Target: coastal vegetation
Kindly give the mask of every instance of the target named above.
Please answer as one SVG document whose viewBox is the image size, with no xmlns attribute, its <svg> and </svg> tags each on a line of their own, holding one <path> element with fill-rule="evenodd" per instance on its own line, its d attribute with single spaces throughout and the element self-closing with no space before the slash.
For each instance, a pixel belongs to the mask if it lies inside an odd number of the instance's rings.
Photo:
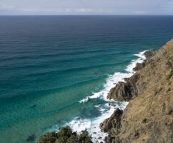
<svg viewBox="0 0 173 143">
<path fill-rule="evenodd" d="M 91 135 L 90 137 L 87 130 L 82 131 L 81 134 L 77 134 L 77 133 L 72 131 L 72 129 L 68 126 L 60 128 L 59 132 L 58 133 L 54 132 L 48 132 L 40 137 L 36 143 L 92 143 L 91 139 Z"/>
<path fill-rule="evenodd" d="M 170 111 L 169 109 L 168 115 L 171 115 L 173 112 L 172 108 Z"/>
<path fill-rule="evenodd" d="M 106 143 L 130 143 L 134 142 L 141 143 L 155 143 L 160 142 L 173 143 L 173 82 L 173 39 L 167 43 L 161 49 L 154 53 L 152 50 L 145 52 L 146 60 L 142 63 L 138 63 L 134 69 L 137 72 L 129 78 L 125 79 L 125 82 L 121 82 L 117 83 L 115 87 L 112 88 L 107 97 L 109 99 L 113 99 L 117 101 L 130 101 L 123 113 L 118 115 L 119 117 L 112 115 L 101 124 L 102 131 L 108 132 L 108 136 L 104 139 Z M 109 127 L 108 121 L 112 124 Z M 103 126 L 106 130 L 102 129 Z"/>
<path fill-rule="evenodd" d="M 145 117 L 142 122 L 143 123 L 147 123 L 147 119 Z"/>
<path fill-rule="evenodd" d="M 105 143 L 130 143 L 134 142 L 141 143 L 155 143 L 160 142 L 173 143 L 173 91 L 173 62 L 172 58 L 173 52 L 173 40 L 171 40 L 157 52 L 155 52 L 152 50 L 145 52 L 146 60 L 142 63 L 138 63 L 134 69 L 137 72 L 129 78 L 125 78 L 125 82 L 119 82 L 112 88 L 108 94 L 107 98 L 112 99 L 116 101 L 128 101 L 129 103 L 124 111 L 117 108 L 111 116 L 100 123 L 100 128 L 102 132 L 105 132 L 109 135 L 104 138 Z M 70 127 L 67 126 L 60 129 L 58 133 L 53 132 L 49 132 L 42 136 L 40 138 L 36 143 L 92 143 L 91 138 L 86 130 L 79 135 L 71 130 Z M 167 60 L 169 56 L 169 61 Z"/>
</svg>

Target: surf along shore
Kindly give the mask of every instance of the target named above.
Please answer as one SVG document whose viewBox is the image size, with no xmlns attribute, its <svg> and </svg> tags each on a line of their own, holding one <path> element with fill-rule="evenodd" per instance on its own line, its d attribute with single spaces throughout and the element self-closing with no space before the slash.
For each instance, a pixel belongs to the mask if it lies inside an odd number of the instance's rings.
<svg viewBox="0 0 173 143">
<path fill-rule="evenodd" d="M 136 143 L 144 142 L 148 143 L 163 142 L 172 143 L 173 141 L 173 95 L 172 81 L 173 77 L 173 39 L 155 53 L 153 50 L 147 51 L 144 54 L 146 58 L 145 60 L 141 59 L 134 64 L 137 66 L 131 66 L 128 70 L 132 72 L 132 76 L 128 78 L 124 78 L 124 80 L 117 83 L 109 92 L 107 96 L 108 100 L 112 99 L 116 101 L 126 101 L 130 103 L 127 106 L 124 111 L 120 108 L 116 108 L 112 115 L 101 123 L 99 123 L 101 131 L 106 133 L 107 136 L 99 140 L 98 138 L 92 141 L 96 142 L 117 143 L 138 142 Z M 55 142 L 57 143 L 57 137 L 46 134 L 40 138 L 37 142 L 42 143 L 40 139 L 43 137 L 48 137 L 48 140 L 53 143 Z M 134 70 L 135 72 L 131 71 Z"/>
<path fill-rule="evenodd" d="M 129 101 L 129 103 L 125 109 L 124 112 L 117 108 L 111 116 L 102 123 L 100 125 L 101 130 L 109 134 L 105 139 L 105 143 L 127 143 L 131 142 L 140 143 L 156 143 L 160 142 L 173 143 L 173 39 L 167 43 L 159 50 L 155 53 L 154 51 L 148 51 L 144 53 L 147 59 L 141 64 L 137 64 L 134 69 L 136 72 L 133 76 L 125 79 L 125 82 L 120 82 L 113 88 L 111 90 L 108 95 L 108 98 L 118 101 Z"/>
</svg>

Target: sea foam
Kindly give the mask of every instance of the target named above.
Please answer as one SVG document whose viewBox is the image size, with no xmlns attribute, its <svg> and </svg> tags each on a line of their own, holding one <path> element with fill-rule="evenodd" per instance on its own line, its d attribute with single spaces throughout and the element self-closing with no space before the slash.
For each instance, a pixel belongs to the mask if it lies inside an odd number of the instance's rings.
<svg viewBox="0 0 173 143">
<path fill-rule="evenodd" d="M 82 103 L 86 102 L 90 99 L 95 98 L 103 98 L 104 100 L 108 100 L 107 97 L 107 95 L 111 88 L 115 86 L 118 82 L 123 81 L 124 81 L 124 78 L 128 78 L 132 76 L 135 72 L 133 69 L 136 65 L 137 63 L 141 63 L 146 59 L 144 55 L 144 53 L 147 51 L 143 51 L 138 54 L 133 54 L 138 57 L 139 57 L 138 59 L 134 60 L 133 59 L 129 65 L 128 65 L 126 69 L 127 73 L 125 73 L 117 72 L 112 75 L 108 75 L 110 76 L 106 79 L 106 84 L 105 82 L 103 90 L 99 92 L 93 93 L 93 95 L 89 96 L 88 96 L 84 99 L 78 102 Z"/>
<path fill-rule="evenodd" d="M 133 68 L 136 66 L 136 63 L 142 63 L 145 59 L 144 52 L 146 51 L 144 51 L 137 54 L 133 54 L 139 58 L 135 60 L 132 60 L 130 64 L 128 65 L 126 69 L 127 73 L 123 73 L 117 72 L 112 75 L 109 75 L 105 82 L 103 90 L 100 91 L 92 94 L 92 95 L 85 98 L 80 101 L 79 100 L 80 104 L 84 104 L 87 102 L 88 102 L 93 99 L 99 98 L 106 101 L 104 105 L 99 104 L 94 106 L 96 108 L 101 112 L 101 116 L 89 119 L 84 119 L 80 117 L 76 117 L 75 119 L 68 123 L 66 125 L 70 126 L 73 130 L 79 133 L 83 130 L 87 129 L 87 130 L 92 137 L 92 140 L 94 143 L 102 141 L 104 142 L 104 139 L 107 134 L 102 132 L 101 131 L 99 127 L 101 122 L 103 122 L 106 118 L 110 117 L 116 108 L 120 108 L 123 111 L 128 104 L 128 102 L 117 102 L 112 100 L 108 100 L 107 97 L 107 95 L 112 87 L 116 86 L 116 84 L 120 81 L 124 81 L 124 78 L 128 78 L 134 74 Z M 110 103 L 112 103 L 116 106 L 110 106 Z"/>
</svg>

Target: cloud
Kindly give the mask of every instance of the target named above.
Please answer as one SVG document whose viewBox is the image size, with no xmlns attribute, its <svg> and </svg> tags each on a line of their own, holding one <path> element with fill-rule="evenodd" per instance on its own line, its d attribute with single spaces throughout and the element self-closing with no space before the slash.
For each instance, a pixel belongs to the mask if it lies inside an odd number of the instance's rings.
<svg viewBox="0 0 173 143">
<path fill-rule="evenodd" d="M 142 14 L 143 15 L 148 13 L 145 11 L 136 11 L 133 13 L 141 15 Z"/>
<path fill-rule="evenodd" d="M 26 12 L 36 12 L 40 10 L 36 9 L 19 9 L 19 11 Z"/>
<path fill-rule="evenodd" d="M 36 0 L 38 1 L 32 0 L 1 0 L 0 3 L 0 13 L 1 15 L 3 10 L 3 14 L 76 14 L 113 14 L 117 15 L 142 14 L 173 14 L 173 4 L 172 0 L 141 0 L 110 0 Z"/>
<path fill-rule="evenodd" d="M 0 9 L 2 9 L 11 10 L 15 8 L 15 6 L 2 4 L 0 5 Z"/>
<path fill-rule="evenodd" d="M 162 4 L 161 6 L 165 8 L 173 8 L 173 1 L 169 1 L 171 2 L 163 3 Z"/>
<path fill-rule="evenodd" d="M 72 9 L 69 8 L 65 9 L 65 12 L 68 13 L 78 13 L 82 14 L 89 13 L 111 13 L 114 11 L 108 10 L 106 11 L 102 9 L 94 9 L 86 8 L 82 8 Z M 62 9 L 61 12 L 63 11 Z"/>
<path fill-rule="evenodd" d="M 93 10 L 85 8 L 81 8 L 79 9 L 75 9 L 75 12 L 80 13 L 93 12 Z"/>
<path fill-rule="evenodd" d="M 91 9 L 84 8 L 74 9 L 69 8 L 65 9 L 65 12 L 70 13 L 72 12 L 73 13 L 84 13 L 93 12 L 93 10 Z"/>
</svg>

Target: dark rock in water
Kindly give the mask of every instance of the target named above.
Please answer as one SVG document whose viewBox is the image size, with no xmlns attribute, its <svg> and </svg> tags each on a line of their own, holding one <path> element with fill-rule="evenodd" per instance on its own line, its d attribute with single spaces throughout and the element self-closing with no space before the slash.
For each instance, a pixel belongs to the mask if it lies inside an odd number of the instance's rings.
<svg viewBox="0 0 173 143">
<path fill-rule="evenodd" d="M 26 142 L 33 142 L 35 139 L 35 135 L 33 134 L 34 135 L 30 135 L 26 140 Z"/>
<path fill-rule="evenodd" d="M 131 92 L 129 88 L 126 84 L 127 83 L 121 82 L 119 82 L 116 86 L 116 87 L 112 89 L 107 97 L 108 99 L 112 99 L 117 100 L 118 99 L 120 101 L 127 101 L 132 97 Z"/>
<path fill-rule="evenodd" d="M 133 98 L 137 96 L 138 94 L 138 89 L 136 85 L 136 83 L 139 79 L 140 77 L 136 72 L 136 74 L 129 78 L 124 79 L 126 80 L 125 84 L 124 82 L 118 82 L 118 84 L 113 88 L 112 88 L 108 94 L 107 98 L 110 99 L 114 99 L 116 101 L 128 101 Z"/>
<path fill-rule="evenodd" d="M 131 87 L 131 85 L 123 82 L 119 82 L 115 87 L 111 89 L 107 97 L 109 99 L 114 99 L 116 101 L 129 101 L 132 97 L 133 96 L 131 90 L 132 85 Z"/>
<path fill-rule="evenodd" d="M 149 62 L 150 64 L 150 58 L 155 55 L 155 54 L 154 50 L 148 50 L 150 51 L 146 51 L 144 54 L 147 59 L 141 63 L 137 63 L 135 67 L 135 68 L 132 69 L 135 71 L 136 71 L 140 70 L 145 67 Z"/>
<path fill-rule="evenodd" d="M 79 120 L 82 118 L 78 117 L 75 119 Z"/>
<path fill-rule="evenodd" d="M 109 106 L 115 107 L 116 105 L 112 103 L 109 103 Z"/>
<path fill-rule="evenodd" d="M 98 139 L 102 139 L 102 137 L 98 137 Z"/>
<path fill-rule="evenodd" d="M 128 78 L 124 78 L 125 81 L 128 81 L 130 79 Z"/>
<path fill-rule="evenodd" d="M 152 50 L 146 51 L 144 54 L 147 59 L 150 58 L 155 55 L 155 53 L 153 49 Z"/>
<path fill-rule="evenodd" d="M 132 69 L 135 71 L 137 71 L 141 69 L 146 66 L 146 63 L 144 62 L 140 63 L 137 63 L 135 67 L 135 68 Z"/>
<path fill-rule="evenodd" d="M 110 133 L 112 128 L 116 129 L 117 133 L 121 126 L 121 116 L 123 113 L 123 111 L 118 108 L 117 108 L 111 116 L 111 117 L 107 119 L 102 123 L 100 125 L 101 131 L 105 132 L 109 132 Z"/>
<path fill-rule="evenodd" d="M 103 125 L 103 123 L 100 123 L 100 127 L 104 126 Z"/>
<path fill-rule="evenodd" d="M 116 138 L 110 135 L 109 134 L 106 138 L 105 136 L 105 143 L 114 143 L 114 139 Z"/>
</svg>

